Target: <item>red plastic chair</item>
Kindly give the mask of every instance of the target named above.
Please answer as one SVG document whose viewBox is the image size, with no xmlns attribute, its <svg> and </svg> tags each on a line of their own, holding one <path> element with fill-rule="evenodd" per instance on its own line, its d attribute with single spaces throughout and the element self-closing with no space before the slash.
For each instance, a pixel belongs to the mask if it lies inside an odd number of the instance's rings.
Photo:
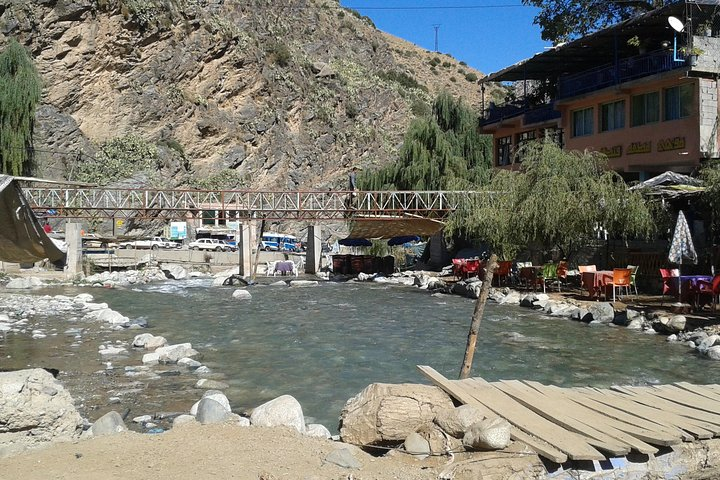
<svg viewBox="0 0 720 480">
<path fill-rule="evenodd" d="M 617 268 L 613 270 L 613 279 L 612 283 L 613 289 L 613 302 L 617 301 L 616 300 L 616 288 L 619 294 L 621 294 L 623 288 L 625 288 L 626 293 L 629 297 L 630 293 L 631 275 L 631 270 L 626 268 Z"/>
<path fill-rule="evenodd" d="M 679 277 L 680 273 L 678 269 L 660 269 L 660 273 L 662 278 L 663 284 L 662 296 L 669 295 L 673 295 L 677 294 L 677 287 L 672 280 L 673 277 Z"/>
<path fill-rule="evenodd" d="M 692 293 L 695 293 L 696 297 L 696 304 L 699 309 L 700 303 L 700 297 L 703 295 L 711 295 L 711 305 L 712 311 L 716 310 L 717 301 L 720 294 L 720 274 L 718 274 L 709 282 L 705 280 L 698 280 L 692 289 Z"/>
<path fill-rule="evenodd" d="M 464 278 L 463 273 L 464 275 L 463 266 L 466 260 L 457 258 L 453 258 L 452 261 L 452 268 L 453 274 L 456 278 L 461 279 L 459 278 Z"/>
<path fill-rule="evenodd" d="M 511 273 L 512 261 L 500 261 L 496 270 L 494 273 L 494 277 L 497 277 L 498 281 L 497 284 L 499 286 L 507 280 Z"/>
</svg>

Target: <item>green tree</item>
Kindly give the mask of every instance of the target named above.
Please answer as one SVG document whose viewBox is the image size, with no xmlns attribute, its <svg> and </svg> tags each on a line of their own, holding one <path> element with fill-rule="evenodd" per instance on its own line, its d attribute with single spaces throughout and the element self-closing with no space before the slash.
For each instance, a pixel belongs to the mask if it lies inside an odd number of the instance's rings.
<svg viewBox="0 0 720 480">
<path fill-rule="evenodd" d="M 564 256 L 571 256 L 574 248 L 585 244 L 597 235 L 597 228 L 605 228 L 611 235 L 623 237 L 641 237 L 650 235 L 654 229 L 653 214 L 641 193 L 628 191 L 626 184 L 616 172 L 608 170 L 605 156 L 594 152 L 565 151 L 551 141 L 529 143 L 523 150 L 522 169 L 516 171 L 498 170 L 494 172 L 486 193 L 464 201 L 448 222 L 446 234 L 483 239 L 500 258 L 511 259 L 523 248 L 533 245 L 549 248 L 559 247 Z"/>
<path fill-rule="evenodd" d="M 158 150 L 156 146 L 135 135 L 130 135 L 125 137 L 118 137 L 102 144 L 94 158 L 90 158 L 79 164 L 78 180 L 99 185 L 106 185 L 112 182 L 128 178 L 139 172 L 154 172 L 160 168 Z"/>
<path fill-rule="evenodd" d="M 715 236 L 720 233 L 720 199 L 720 160 L 715 159 L 704 164 L 700 172 L 700 177 L 703 181 L 705 189 L 702 194 L 702 200 L 708 207 L 708 211 L 710 214 L 711 227 Z"/>
<path fill-rule="evenodd" d="M 533 6 L 541 9 L 533 22 L 541 27 L 542 39 L 557 42 L 567 41 L 638 15 L 663 5 L 664 0 L 523 0 L 523 4 Z"/>
<path fill-rule="evenodd" d="M 32 169 L 33 157 L 32 153 L 35 112 L 36 106 L 40 100 L 42 87 L 40 77 L 29 54 L 17 41 L 12 38 L 0 56 L 0 157 L 3 173 L 17 176 L 30 173 Z"/>
<path fill-rule="evenodd" d="M 437 190 L 462 188 L 483 183 L 488 178 L 491 165 L 491 142 L 489 136 L 478 134 L 477 115 L 460 100 L 443 91 L 434 101 L 432 115 L 415 119 L 409 127 L 400 150 L 398 161 L 378 171 L 361 176 L 358 180 L 361 189 L 368 190 L 394 189 L 399 190 Z"/>
</svg>

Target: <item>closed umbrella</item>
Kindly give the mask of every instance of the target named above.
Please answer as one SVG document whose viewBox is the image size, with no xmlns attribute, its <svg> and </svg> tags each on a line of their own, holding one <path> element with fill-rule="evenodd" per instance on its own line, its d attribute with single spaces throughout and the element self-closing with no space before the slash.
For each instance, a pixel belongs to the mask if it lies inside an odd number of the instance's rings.
<svg viewBox="0 0 720 480">
<path fill-rule="evenodd" d="M 697 264 L 697 255 L 693 243 L 691 234 L 684 213 L 680 210 L 677 220 L 675 230 L 671 244 L 668 258 L 670 262 L 679 264 L 681 270 L 683 259 L 687 259 L 692 264 Z M 680 302 L 681 296 L 681 279 L 678 278 L 678 299 Z"/>
</svg>

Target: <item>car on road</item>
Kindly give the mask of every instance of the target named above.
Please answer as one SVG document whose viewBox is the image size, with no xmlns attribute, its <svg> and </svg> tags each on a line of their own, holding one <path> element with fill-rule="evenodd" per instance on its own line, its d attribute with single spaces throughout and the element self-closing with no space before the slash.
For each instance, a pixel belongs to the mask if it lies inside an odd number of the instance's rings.
<svg viewBox="0 0 720 480">
<path fill-rule="evenodd" d="M 148 249 L 157 250 L 161 248 L 166 249 L 175 248 L 179 248 L 178 244 L 162 237 L 152 237 L 147 239 L 141 239 L 130 241 L 122 242 L 118 244 L 118 248 L 122 249 L 126 248 L 133 249 Z"/>
<path fill-rule="evenodd" d="M 191 250 L 197 250 L 220 251 L 232 251 L 236 248 L 224 242 L 224 241 L 211 238 L 202 238 L 189 243 L 188 248 Z"/>
</svg>

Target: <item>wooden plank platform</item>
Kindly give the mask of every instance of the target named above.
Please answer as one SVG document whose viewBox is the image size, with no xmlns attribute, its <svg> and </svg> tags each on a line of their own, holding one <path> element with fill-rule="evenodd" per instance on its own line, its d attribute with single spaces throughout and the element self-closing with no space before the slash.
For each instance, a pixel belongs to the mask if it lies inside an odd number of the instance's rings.
<svg viewBox="0 0 720 480">
<path fill-rule="evenodd" d="M 502 416 L 512 425 L 511 436 L 514 440 L 524 442 L 541 456 L 558 463 L 567 460 L 601 460 L 607 457 L 624 455 L 632 451 L 647 454 L 657 453 L 659 447 L 677 444 L 681 442 L 720 437 L 720 388 L 716 385 L 694 385 L 683 382 L 677 384 L 645 387 L 614 387 L 606 389 L 584 387 L 564 388 L 543 385 L 537 382 L 512 380 L 508 381 L 488 382 L 478 377 L 461 380 L 449 380 L 429 366 L 418 366 L 419 370 L 432 382 L 462 403 L 476 405 L 486 416 Z"/>
</svg>

